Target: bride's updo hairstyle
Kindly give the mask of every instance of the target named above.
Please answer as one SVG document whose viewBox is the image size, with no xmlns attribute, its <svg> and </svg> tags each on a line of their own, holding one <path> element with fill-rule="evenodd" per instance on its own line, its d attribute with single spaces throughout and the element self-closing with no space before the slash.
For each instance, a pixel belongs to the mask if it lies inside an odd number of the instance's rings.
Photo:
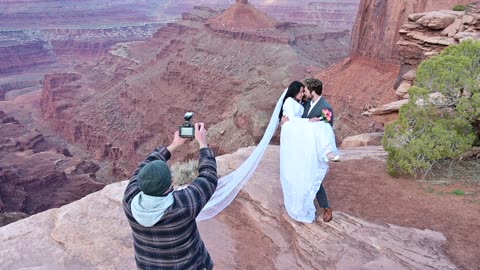
<svg viewBox="0 0 480 270">
<path fill-rule="evenodd" d="M 286 93 L 282 103 L 282 106 L 280 110 L 279 118 L 281 119 L 283 115 L 283 104 L 285 103 L 286 99 L 290 97 L 293 98 L 300 92 L 302 87 L 304 87 L 304 84 L 298 81 L 293 81 L 289 86 Z"/>
</svg>

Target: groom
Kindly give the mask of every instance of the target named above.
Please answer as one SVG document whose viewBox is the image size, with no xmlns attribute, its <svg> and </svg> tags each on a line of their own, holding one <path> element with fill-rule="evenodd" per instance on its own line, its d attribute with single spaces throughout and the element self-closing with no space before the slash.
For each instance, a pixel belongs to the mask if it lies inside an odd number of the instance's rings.
<svg viewBox="0 0 480 270">
<path fill-rule="evenodd" d="M 329 103 L 322 97 L 323 85 L 321 81 L 315 78 L 311 78 L 304 81 L 305 86 L 304 105 L 304 111 L 303 118 L 318 118 L 322 117 L 322 111 L 325 109 L 331 111 L 331 118 L 329 124 L 333 126 L 334 115 L 333 114 L 333 110 Z M 332 210 L 329 204 L 325 190 L 322 183 L 319 190 L 316 195 L 316 197 L 320 207 L 324 209 L 323 218 L 324 222 L 328 222 L 332 220 L 333 216 Z"/>
<path fill-rule="evenodd" d="M 328 102 L 322 97 L 323 85 L 321 81 L 315 78 L 311 78 L 304 81 L 305 87 L 304 102 L 303 104 L 304 108 L 304 112 L 301 118 L 318 118 L 322 117 L 322 112 L 324 109 L 329 110 L 331 114 L 331 118 L 329 122 L 330 125 L 333 125 L 333 112 L 332 108 Z M 328 222 L 332 220 L 333 216 L 332 210 L 329 204 L 325 190 L 322 183 L 319 190 L 316 195 L 316 198 L 318 202 L 320 207 L 324 209 L 323 218 L 324 222 Z M 282 124 L 288 121 L 288 117 L 284 116 L 281 120 Z"/>
</svg>

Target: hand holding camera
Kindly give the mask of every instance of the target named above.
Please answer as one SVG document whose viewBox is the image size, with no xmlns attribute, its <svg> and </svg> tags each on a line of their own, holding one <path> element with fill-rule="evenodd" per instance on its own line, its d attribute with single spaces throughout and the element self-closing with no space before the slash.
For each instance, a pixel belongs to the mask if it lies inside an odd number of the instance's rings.
<svg viewBox="0 0 480 270">
<path fill-rule="evenodd" d="M 179 136 L 179 131 L 177 131 L 174 133 L 174 137 L 172 142 L 167 148 L 170 152 L 171 153 L 178 147 L 184 144 L 187 140 L 186 138 L 183 138 Z"/>
<path fill-rule="evenodd" d="M 200 148 L 204 148 L 208 147 L 206 139 L 206 135 L 207 131 L 204 127 L 204 123 L 195 123 L 195 139 L 198 141 Z"/>
<path fill-rule="evenodd" d="M 180 126 L 178 131 L 175 133 L 177 137 L 177 133 L 180 141 L 181 138 L 184 142 L 187 138 L 193 139 L 194 137 L 198 142 L 200 146 L 200 148 L 203 148 L 208 147 L 206 140 L 206 132 L 207 132 L 204 126 L 204 123 L 196 123 L 194 126 L 190 121 L 195 113 L 191 112 L 187 112 L 184 116 L 184 123 Z"/>
</svg>

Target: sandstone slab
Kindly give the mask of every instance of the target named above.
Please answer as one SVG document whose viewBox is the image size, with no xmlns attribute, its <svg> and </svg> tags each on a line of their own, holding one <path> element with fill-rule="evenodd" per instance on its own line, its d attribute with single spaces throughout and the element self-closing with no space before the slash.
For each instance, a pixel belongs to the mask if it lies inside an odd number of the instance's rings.
<svg viewBox="0 0 480 270">
<path fill-rule="evenodd" d="M 463 19 L 461 18 L 457 19 L 455 19 L 455 21 L 453 23 L 443 30 L 441 34 L 449 37 L 453 37 L 459 30 L 460 32 L 463 24 Z"/>
<path fill-rule="evenodd" d="M 455 265 L 444 255 L 439 246 L 446 240 L 442 234 L 433 231 L 401 227 L 389 224 L 374 224 L 340 212 L 335 212 L 333 221 L 329 223 L 318 222 L 311 224 L 298 223 L 290 219 L 283 208 L 281 188 L 279 182 L 279 146 L 269 146 L 254 176 L 230 206 L 215 218 L 198 223 L 201 233 L 218 269 L 237 269 L 241 268 L 262 269 L 455 269 Z M 113 184 L 76 202 L 57 209 L 50 210 L 0 228 L 0 255 L 3 269 L 135 269 L 131 233 L 121 206 L 121 200 L 126 182 Z M 386 154 L 381 147 L 370 146 L 342 150 L 344 160 L 359 159 L 366 157 L 384 159 Z M 218 157 L 220 175 L 235 168 L 254 150 L 252 146 L 229 155 Z"/>
<path fill-rule="evenodd" d="M 401 85 L 397 88 L 396 93 L 397 97 L 402 98 L 404 98 L 407 93 L 408 95 L 408 90 L 412 87 L 412 83 L 408 81 L 405 81 L 400 84 Z"/>
<path fill-rule="evenodd" d="M 398 101 L 397 101 L 382 105 L 381 107 L 371 109 L 368 112 L 369 115 L 374 115 L 387 114 L 393 112 L 398 112 L 401 106 L 409 102 L 407 101 L 409 100 L 400 100 Z"/>
</svg>

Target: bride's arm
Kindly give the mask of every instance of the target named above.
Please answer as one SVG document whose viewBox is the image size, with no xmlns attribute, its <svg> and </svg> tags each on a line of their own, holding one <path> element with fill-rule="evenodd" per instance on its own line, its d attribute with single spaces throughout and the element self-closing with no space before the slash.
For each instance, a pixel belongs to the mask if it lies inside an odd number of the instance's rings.
<svg viewBox="0 0 480 270">
<path fill-rule="evenodd" d="M 288 120 L 291 121 L 301 121 L 305 122 L 309 120 L 305 118 L 301 118 L 301 114 L 299 117 L 299 115 L 295 113 L 296 109 L 296 107 L 301 106 L 301 105 L 296 102 L 293 98 L 287 98 L 283 106 L 283 115 L 288 117 Z"/>
</svg>

